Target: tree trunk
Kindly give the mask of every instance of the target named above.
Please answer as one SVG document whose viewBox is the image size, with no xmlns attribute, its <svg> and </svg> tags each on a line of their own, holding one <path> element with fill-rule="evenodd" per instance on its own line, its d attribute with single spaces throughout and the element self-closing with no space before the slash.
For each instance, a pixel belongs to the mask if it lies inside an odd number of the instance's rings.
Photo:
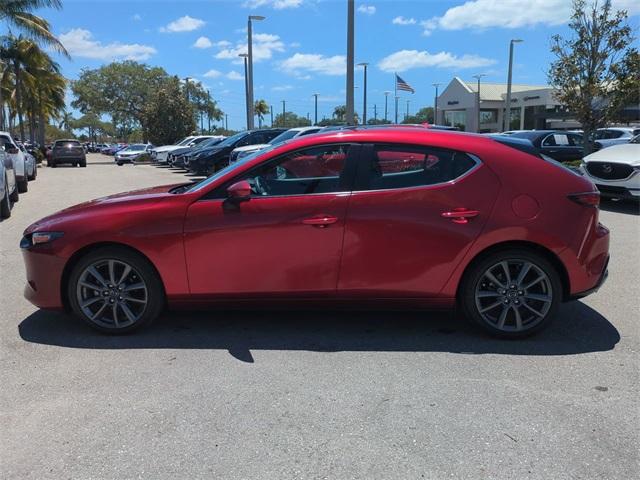
<svg viewBox="0 0 640 480">
<path fill-rule="evenodd" d="M 24 133 L 24 129 L 22 109 L 22 94 L 21 83 L 20 70 L 19 66 L 16 61 L 14 64 L 14 70 L 16 86 L 16 108 L 18 116 L 19 125 L 21 141 L 25 142 L 24 141 L 25 136 Z"/>
</svg>

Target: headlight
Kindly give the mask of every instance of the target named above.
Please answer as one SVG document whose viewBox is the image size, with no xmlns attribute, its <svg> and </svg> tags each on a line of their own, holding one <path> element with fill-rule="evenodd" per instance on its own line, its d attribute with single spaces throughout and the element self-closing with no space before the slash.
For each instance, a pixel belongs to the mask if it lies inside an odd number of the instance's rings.
<svg viewBox="0 0 640 480">
<path fill-rule="evenodd" d="M 64 235 L 63 232 L 34 232 L 34 233 L 27 235 L 23 237 L 20 243 L 20 248 L 29 248 L 38 245 L 47 244 L 58 238 L 62 237 Z"/>
</svg>

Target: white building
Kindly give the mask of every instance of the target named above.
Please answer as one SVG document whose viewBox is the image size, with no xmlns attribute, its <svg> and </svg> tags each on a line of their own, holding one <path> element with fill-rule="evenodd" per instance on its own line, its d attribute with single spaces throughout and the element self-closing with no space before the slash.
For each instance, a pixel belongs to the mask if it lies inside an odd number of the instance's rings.
<svg viewBox="0 0 640 480">
<path fill-rule="evenodd" d="M 502 125 L 506 104 L 507 84 L 480 83 L 480 128 L 478 128 L 478 108 L 477 81 L 466 82 L 455 76 L 438 98 L 438 111 L 436 124 L 457 126 L 471 132 L 498 132 L 503 130 Z M 575 122 L 558 101 L 554 99 L 553 88 L 542 85 L 530 85 L 512 84 L 511 97 L 511 125 L 506 125 L 505 130 L 532 129 L 570 129 L 579 128 L 579 124 Z"/>
</svg>

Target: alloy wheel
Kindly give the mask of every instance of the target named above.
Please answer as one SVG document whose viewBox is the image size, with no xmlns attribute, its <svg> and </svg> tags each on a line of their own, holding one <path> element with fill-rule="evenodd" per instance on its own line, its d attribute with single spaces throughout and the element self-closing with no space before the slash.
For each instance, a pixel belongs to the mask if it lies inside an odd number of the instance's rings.
<svg viewBox="0 0 640 480">
<path fill-rule="evenodd" d="M 509 259 L 498 262 L 487 269 L 481 276 L 475 287 L 475 304 L 478 312 L 485 322 L 497 329 L 504 332 L 523 332 L 531 329 L 544 320 L 552 305 L 553 299 L 553 292 L 552 283 L 549 277 L 540 267 L 528 260 L 520 259 Z"/>
<path fill-rule="evenodd" d="M 83 270 L 77 282 L 76 291 L 77 302 L 83 314 L 92 322 L 102 327 L 110 329 L 119 329 L 131 326 L 140 320 L 146 309 L 148 301 L 148 293 L 147 286 L 144 280 L 134 267 L 121 260 L 111 259 L 105 259 L 94 262 Z"/>
</svg>

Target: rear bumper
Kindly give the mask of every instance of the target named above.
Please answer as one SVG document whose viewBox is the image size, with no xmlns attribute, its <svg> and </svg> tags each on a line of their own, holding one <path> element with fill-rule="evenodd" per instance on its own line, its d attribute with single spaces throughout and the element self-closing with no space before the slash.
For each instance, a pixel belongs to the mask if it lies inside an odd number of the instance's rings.
<svg viewBox="0 0 640 480">
<path fill-rule="evenodd" d="M 608 255 L 607 257 L 604 268 L 602 272 L 598 281 L 595 286 L 587 290 L 580 292 L 574 294 L 570 296 L 569 300 L 576 300 L 587 296 L 598 291 L 608 278 L 608 265 L 610 258 Z"/>
</svg>

